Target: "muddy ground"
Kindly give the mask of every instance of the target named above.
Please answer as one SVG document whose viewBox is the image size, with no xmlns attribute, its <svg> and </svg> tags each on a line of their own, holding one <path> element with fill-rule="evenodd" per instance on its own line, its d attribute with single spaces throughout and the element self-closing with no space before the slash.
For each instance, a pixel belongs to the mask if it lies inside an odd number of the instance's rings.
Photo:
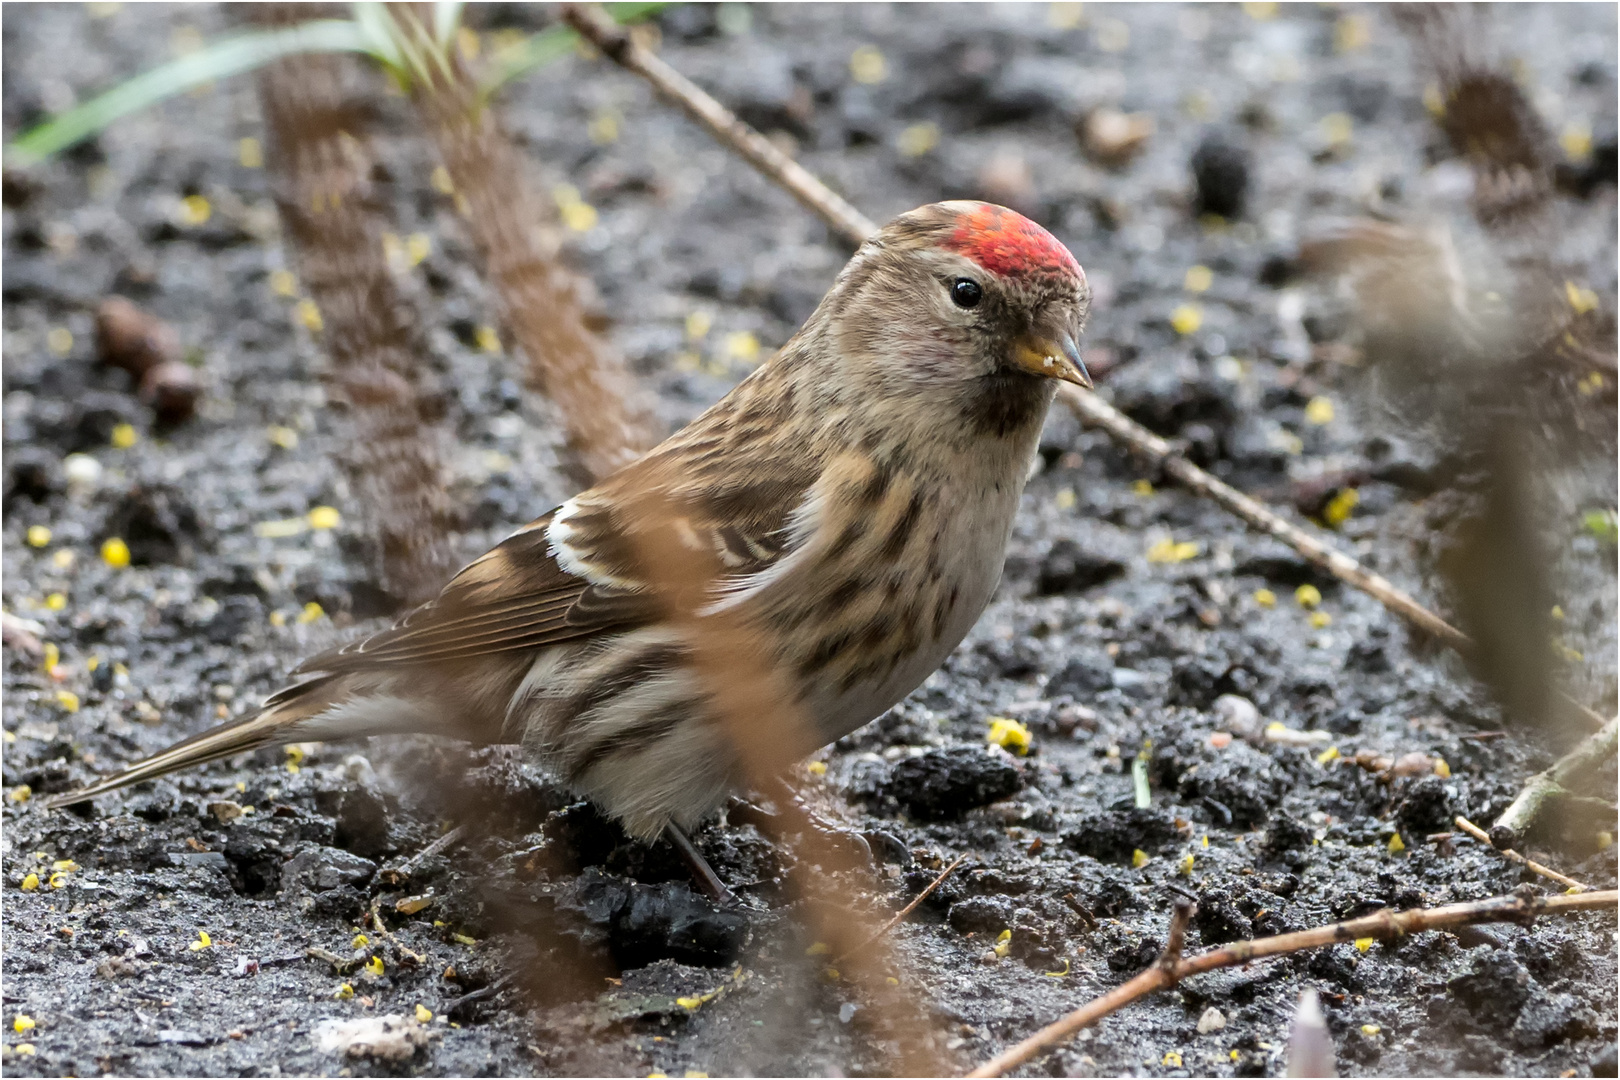
<svg viewBox="0 0 1620 1080">
<path fill-rule="evenodd" d="M 4 220 L 4 604 L 61 650 L 58 672 L 8 647 L 4 675 L 4 1067 L 8 1074 L 863 1074 L 885 1069 L 893 1034 L 853 988 L 827 974 L 780 882 L 793 850 L 772 850 L 752 824 L 715 824 L 698 839 L 744 904 L 719 913 L 692 895 L 668 849 L 639 849 L 509 755 L 408 743 L 315 746 L 300 760 L 267 751 L 105 797 L 86 813 L 42 812 L 37 802 L 257 702 L 301 656 L 377 622 L 379 594 L 353 503 L 329 456 L 337 417 L 323 407 L 321 347 L 274 276 L 288 266 L 263 170 L 242 165 L 238 140 L 262 135 L 253 83 L 238 78 L 130 118 L 63 159 L 6 182 Z M 1487 825 L 1572 735 L 1506 723 L 1478 682 L 1365 596 L 1340 586 L 1214 507 L 1149 475 L 1105 438 L 1054 415 L 993 606 L 954 657 L 902 706 L 833 747 L 794 780 L 821 814 L 875 834 L 879 867 L 848 882 L 878 908 L 898 908 L 959 853 L 968 860 L 893 936 L 899 985 L 915 995 L 953 1065 L 966 1068 L 1137 971 L 1160 947 L 1177 887 L 1201 899 L 1191 948 L 1397 907 L 1441 904 L 1546 886 L 1465 837 L 1431 841 L 1459 812 Z M 660 16 L 665 56 L 760 126 L 790 135 L 805 163 L 877 219 L 944 196 L 992 196 L 1042 219 L 1078 254 L 1098 292 L 1087 346 L 1105 394 L 1246 490 L 1285 504 L 1310 479 L 1340 469 L 1364 480 L 1338 541 L 1427 603 L 1448 611 L 1431 562 L 1459 502 L 1433 478 L 1446 450 L 1382 407 L 1340 298 L 1277 273 L 1307 227 L 1371 211 L 1467 226 L 1465 174 L 1436 133 L 1408 47 L 1383 10 L 1345 6 L 729 6 L 675 8 Z M 616 322 L 612 332 L 676 425 L 714 400 L 807 314 L 848 255 L 827 230 L 622 72 L 573 56 L 513 86 L 503 103 L 545 186 L 572 183 L 600 217 L 570 244 Z M 1029 1071 L 1059 1074 L 1281 1075 L 1290 1020 L 1303 986 L 1320 993 L 1341 1075 L 1616 1075 L 1615 920 L 1596 915 L 1311 953 L 1204 976 L 1111 1018 Z M 402 237 L 424 236 L 428 252 L 400 276 L 424 320 L 468 528 L 456 541 L 468 557 L 572 493 L 555 469 L 554 437 L 512 359 L 477 347 L 492 306 L 409 109 L 376 80 L 375 125 Z M 1554 132 L 1590 130 L 1611 171 L 1557 209 L 1584 285 L 1614 296 L 1615 9 L 1595 5 L 1495 9 L 1495 27 Z M 4 125 L 8 140 L 33 121 L 226 28 L 215 7 L 26 5 L 4 12 Z M 1583 516 L 1615 506 L 1613 441 L 1595 438 L 1544 478 L 1563 686 L 1606 716 L 1615 708 L 1615 549 Z M 122 373 L 95 364 L 92 312 L 116 290 L 173 323 L 207 390 L 196 418 L 160 431 Z M 401 1063 L 348 1059 L 322 1044 L 323 1022 L 416 1011 L 427 1009 L 426 1044 Z M 1248 198 L 1225 226 L 1197 218 L 1189 162 L 1211 132 L 1247 154 Z M 1532 852 L 1591 886 L 1615 887 L 1614 819 L 1600 815 L 1533 838 Z M 1081 154 L 1074 120 L 1105 104 L 1153 113 L 1157 128 L 1135 163 L 1110 171 Z M 1027 755 L 983 752 L 989 717 L 1014 716 L 1033 733 Z M 267 538 L 254 526 L 337 507 L 339 528 Z M 487 28 L 543 26 L 547 9 L 498 4 L 473 16 Z M 400 869 L 450 823 L 481 822 L 470 842 Z M 509 989 L 444 1010 L 515 966 L 538 988 L 529 1000 Z M 1589 431 L 1613 432 L 1613 378 L 1585 397 Z M 884 78 L 859 84 L 850 63 L 857 46 L 877 48 Z M 1146 753 L 1152 805 L 1135 809 L 1131 760 Z M 1327 734 L 1300 747 L 1264 738 L 1271 723 Z M 130 543 L 134 565 L 113 569 L 97 552 L 115 534 Z M 1402 759 L 1403 776 L 1361 768 L 1356 753 Z M 185 223 L 186 195 L 208 199 L 208 221 Z M 1187 291 L 1194 264 L 1213 271 L 1207 292 Z M 373 904 L 389 931 L 356 937 Z M 1316 613 L 1295 602 L 1301 584 L 1321 591 Z M 1612 767 L 1591 794 L 1613 801 Z"/>
</svg>

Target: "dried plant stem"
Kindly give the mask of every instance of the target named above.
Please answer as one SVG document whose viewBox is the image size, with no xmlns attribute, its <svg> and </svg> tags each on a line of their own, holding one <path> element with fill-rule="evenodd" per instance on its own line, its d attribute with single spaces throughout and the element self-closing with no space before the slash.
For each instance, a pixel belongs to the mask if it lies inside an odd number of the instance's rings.
<svg viewBox="0 0 1620 1080">
<path fill-rule="evenodd" d="M 1587 737 L 1548 769 L 1530 778 L 1507 809 L 1492 826 L 1488 841 L 1500 849 L 1519 841 L 1528 830 L 1546 800 L 1551 796 L 1564 792 L 1576 777 L 1600 763 L 1614 757 L 1617 751 L 1617 737 L 1620 733 L 1620 716 L 1611 719 L 1598 731 Z"/>
<path fill-rule="evenodd" d="M 1588 887 L 1520 854 L 1514 850 L 1503 848 L 1498 851 L 1507 860 L 1524 866 L 1533 872 L 1558 883 L 1575 893 L 1590 891 Z M 1483 829 L 1459 814 L 1454 820 L 1457 826 L 1465 832 L 1487 845 L 1491 844 L 1490 838 Z"/>
<path fill-rule="evenodd" d="M 1212 499 L 1254 527 L 1288 543 L 1306 559 L 1346 583 L 1365 592 L 1416 627 L 1460 652 L 1471 648 L 1471 639 L 1381 576 L 1186 460 L 1171 444 L 1129 418 L 1094 393 L 1066 385 L 1059 389 L 1064 401 L 1084 423 L 1101 429 L 1123 445 L 1143 456 L 1196 493 Z M 853 244 L 863 243 L 878 227 L 713 98 L 648 51 L 593 4 L 567 4 L 563 17 L 583 36 L 620 65 L 645 78 L 738 153 Z M 1563 701 L 1593 727 L 1602 726 L 1603 719 L 1586 707 L 1564 696 Z"/>
<path fill-rule="evenodd" d="M 600 7 L 594 4 L 565 4 L 561 13 L 568 24 L 615 62 L 639 75 L 771 179 L 782 186 L 858 248 L 870 234 L 879 227 L 737 116 L 654 54 L 636 43 L 629 31 L 612 20 Z"/>
<path fill-rule="evenodd" d="M 934 880 L 886 923 L 873 934 L 850 951 L 855 952 L 862 950 L 883 936 L 907 917 L 953 873 L 968 856 L 964 853 L 951 862 Z M 836 960 L 840 962 L 845 958 L 842 954 Z"/>
<path fill-rule="evenodd" d="M 319 312 L 319 338 L 332 362 L 329 383 L 350 421 L 337 460 L 381 549 L 382 585 L 402 604 L 418 603 L 434 595 L 454 567 L 448 537 L 457 520 L 447 489 L 438 430 L 426 417 L 418 386 L 421 339 L 411 306 L 402 299 L 386 261 L 381 240 L 389 221 L 370 179 L 371 159 L 362 138 L 363 116 L 343 84 L 349 59 L 330 55 L 298 55 L 278 61 L 261 76 L 258 90 L 270 137 L 267 160 L 281 219 L 296 256 L 300 280 Z M 285 26 L 311 16 L 297 5 L 268 5 L 253 13 L 261 22 Z"/>
<path fill-rule="evenodd" d="M 493 110 L 481 98 L 475 78 L 454 49 L 436 75 L 412 81 L 412 97 L 433 136 L 456 195 L 456 202 L 480 256 L 504 325 L 527 358 L 529 386 L 550 400 L 566 428 L 567 468 L 575 481 L 588 485 L 616 471 L 656 443 L 656 422 L 648 394 L 636 383 L 621 354 L 590 325 L 593 285 L 564 264 L 556 208 L 538 196 L 528 178 L 529 164 L 499 124 Z M 393 4 L 390 8 L 403 27 L 431 25 L 432 15 L 417 4 Z"/>
<path fill-rule="evenodd" d="M 472 832 L 472 826 L 466 823 L 455 826 L 439 836 L 420 851 L 396 867 L 384 867 L 381 873 L 397 881 L 406 880 L 424 862 L 466 839 Z"/>
<path fill-rule="evenodd" d="M 1065 1016 L 968 1074 L 973 1077 L 996 1077 L 1059 1045 L 1081 1029 L 1143 997 L 1169 987 L 1186 978 L 1212 970 L 1240 965 L 1262 958 L 1365 939 L 1389 939 L 1430 930 L 1446 930 L 1483 923 L 1508 921 L 1525 923 L 1537 917 L 1600 910 L 1614 911 L 1620 902 L 1620 891 L 1609 890 L 1574 895 L 1543 897 L 1521 892 L 1474 902 L 1399 912 L 1385 910 L 1357 919 L 1293 933 L 1235 943 L 1185 959 L 1180 957 L 1173 918 L 1171 944 L 1158 963 L 1108 994 Z"/>
</svg>

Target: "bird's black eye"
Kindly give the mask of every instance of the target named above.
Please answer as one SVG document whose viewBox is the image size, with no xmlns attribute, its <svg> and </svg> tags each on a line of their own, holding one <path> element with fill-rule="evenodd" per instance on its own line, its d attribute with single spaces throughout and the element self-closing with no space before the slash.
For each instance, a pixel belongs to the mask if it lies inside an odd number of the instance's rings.
<svg viewBox="0 0 1620 1080">
<path fill-rule="evenodd" d="M 957 278 L 950 286 L 951 297 L 956 306 L 963 308 L 974 308 L 980 303 L 983 294 L 981 286 L 975 281 L 965 278 Z"/>
</svg>

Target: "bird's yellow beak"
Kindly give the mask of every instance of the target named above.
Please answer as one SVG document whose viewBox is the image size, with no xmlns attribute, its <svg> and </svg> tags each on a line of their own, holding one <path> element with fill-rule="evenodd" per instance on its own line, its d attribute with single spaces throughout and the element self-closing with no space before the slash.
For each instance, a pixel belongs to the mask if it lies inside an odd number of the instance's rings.
<svg viewBox="0 0 1620 1080">
<path fill-rule="evenodd" d="M 1071 335 L 1063 333 L 1056 341 L 1029 336 L 1019 339 L 1014 345 L 1013 362 L 1016 367 L 1031 374 L 1053 378 L 1089 389 L 1094 385 L 1086 369 L 1077 345 Z"/>
</svg>

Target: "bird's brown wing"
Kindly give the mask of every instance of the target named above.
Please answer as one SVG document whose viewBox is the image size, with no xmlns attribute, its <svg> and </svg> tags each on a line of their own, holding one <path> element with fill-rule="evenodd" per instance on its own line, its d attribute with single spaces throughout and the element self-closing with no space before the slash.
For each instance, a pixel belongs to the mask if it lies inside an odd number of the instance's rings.
<svg viewBox="0 0 1620 1080">
<path fill-rule="evenodd" d="M 629 490 L 611 487 L 582 494 L 510 537 L 458 573 L 437 598 L 407 614 L 388 629 L 305 660 L 292 674 L 333 674 L 379 667 L 450 661 L 509 651 L 533 649 L 648 624 L 661 615 L 660 600 L 640 574 L 634 537 L 639 502 Z M 731 584 L 769 568 L 790 549 L 787 520 L 814 478 L 808 471 L 796 484 L 782 480 L 758 488 L 741 485 L 701 486 L 674 495 L 684 535 L 707 547 Z"/>
</svg>

